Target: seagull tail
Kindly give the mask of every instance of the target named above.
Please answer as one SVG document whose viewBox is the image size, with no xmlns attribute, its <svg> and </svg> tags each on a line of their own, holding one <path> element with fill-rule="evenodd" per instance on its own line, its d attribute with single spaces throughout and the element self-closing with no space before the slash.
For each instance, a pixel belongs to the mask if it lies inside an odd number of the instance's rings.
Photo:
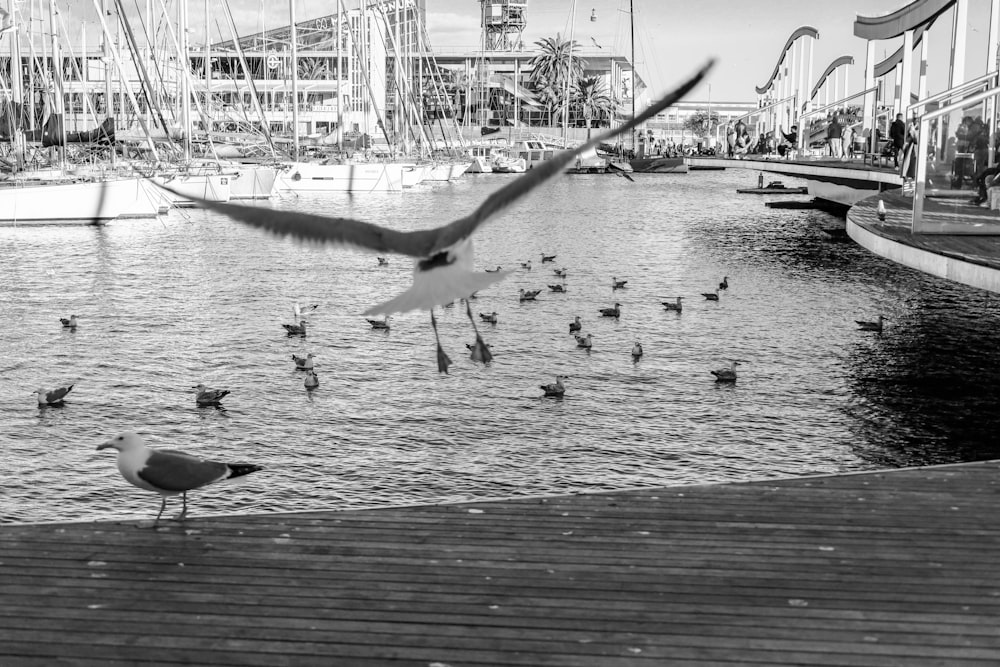
<svg viewBox="0 0 1000 667">
<path fill-rule="evenodd" d="M 252 464 L 234 463 L 227 465 L 229 472 L 226 478 L 234 478 L 265 469 L 261 466 Z"/>
<path fill-rule="evenodd" d="M 411 287 L 391 300 L 374 306 L 363 313 L 364 316 L 379 315 L 387 315 L 421 309 L 429 309 L 435 306 L 442 306 L 461 298 L 465 298 L 474 292 L 484 289 L 504 279 L 511 271 L 487 273 L 472 272 L 454 267 L 417 274 Z"/>
</svg>

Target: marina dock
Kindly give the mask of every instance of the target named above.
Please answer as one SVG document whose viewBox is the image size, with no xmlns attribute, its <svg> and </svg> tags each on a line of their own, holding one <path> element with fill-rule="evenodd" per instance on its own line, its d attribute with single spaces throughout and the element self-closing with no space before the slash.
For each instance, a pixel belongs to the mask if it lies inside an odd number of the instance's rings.
<svg viewBox="0 0 1000 667">
<path fill-rule="evenodd" d="M 419 665 L 425 666 L 546 665 L 996 665 L 1000 660 L 1000 514 L 1000 460 L 891 471 L 551 497 L 354 511 L 191 518 L 184 523 L 137 521 L 9 525 L 0 530 L 0 665 Z"/>
</svg>

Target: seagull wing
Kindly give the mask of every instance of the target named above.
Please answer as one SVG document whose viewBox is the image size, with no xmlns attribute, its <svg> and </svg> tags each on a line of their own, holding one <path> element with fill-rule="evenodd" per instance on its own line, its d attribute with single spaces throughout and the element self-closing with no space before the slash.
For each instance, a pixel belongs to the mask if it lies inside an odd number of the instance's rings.
<svg viewBox="0 0 1000 667">
<path fill-rule="evenodd" d="M 664 96 L 625 124 L 595 136 L 575 149 L 558 152 L 553 158 L 542 162 L 523 175 L 493 193 L 472 214 L 438 229 L 441 233 L 432 252 L 444 250 L 472 233 L 492 216 L 521 198 L 534 188 L 562 172 L 580 154 L 640 125 L 681 99 L 701 81 L 714 64 L 714 60 L 710 60 L 702 69 L 672 92 Z"/>
<path fill-rule="evenodd" d="M 204 460 L 186 453 L 174 450 L 152 450 L 144 465 L 137 473 L 140 478 L 153 486 L 166 491 L 179 492 L 195 489 L 226 478 L 229 473 L 229 467 L 224 463 Z"/>
<path fill-rule="evenodd" d="M 472 214 L 438 228 L 407 232 L 401 232 L 370 223 L 347 218 L 334 218 L 311 214 L 193 199 L 198 205 L 224 214 L 240 222 L 269 231 L 280 236 L 291 236 L 300 240 L 323 242 L 365 249 L 381 253 L 396 253 L 419 258 L 429 257 L 452 246 L 470 235 L 482 224 L 541 184 L 559 174 L 581 153 L 640 125 L 684 97 L 704 78 L 714 63 L 711 59 L 701 70 L 673 91 L 663 97 L 625 124 L 596 136 L 573 150 L 562 151 L 490 195 Z"/>
<path fill-rule="evenodd" d="M 46 402 L 56 402 L 61 400 L 69 393 L 73 386 L 74 385 L 69 385 L 69 386 L 56 389 L 51 391 L 46 394 Z"/>
</svg>

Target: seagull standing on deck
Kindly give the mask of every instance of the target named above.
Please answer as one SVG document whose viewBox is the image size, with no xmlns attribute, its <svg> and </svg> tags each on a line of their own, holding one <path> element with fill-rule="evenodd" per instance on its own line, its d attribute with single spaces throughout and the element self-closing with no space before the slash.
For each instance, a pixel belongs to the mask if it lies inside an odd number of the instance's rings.
<svg viewBox="0 0 1000 667">
<path fill-rule="evenodd" d="M 196 394 L 196 401 L 199 406 L 219 405 L 222 398 L 231 393 L 230 391 L 213 389 L 209 388 L 202 384 L 193 387 Z"/>
<path fill-rule="evenodd" d="M 277 211 L 273 209 L 194 199 L 198 205 L 224 214 L 243 223 L 264 229 L 280 236 L 292 236 L 304 241 L 315 241 L 364 249 L 378 253 L 396 253 L 414 258 L 413 284 L 399 295 L 367 310 L 365 316 L 429 309 L 438 349 L 439 372 L 447 372 L 447 357 L 441 348 L 433 309 L 486 288 L 504 278 L 510 272 L 474 273 L 473 233 L 483 224 L 545 182 L 564 172 L 577 156 L 641 125 L 684 97 L 702 80 L 713 65 L 711 61 L 685 83 L 618 127 L 596 135 L 571 150 L 561 151 L 489 195 L 475 211 L 462 218 L 435 228 L 406 232 L 347 218 L 336 218 L 296 211 Z M 475 330 L 471 309 L 467 307 L 467 315 Z"/>
<path fill-rule="evenodd" d="M 160 450 L 147 447 L 136 433 L 126 432 L 99 445 L 96 450 L 111 448 L 118 450 L 117 465 L 122 476 L 130 483 L 140 488 L 162 494 L 161 507 L 154 521 L 158 522 L 164 510 L 168 496 L 182 495 L 183 507 L 177 519 L 182 520 L 187 514 L 186 492 L 217 482 L 262 470 L 261 466 L 243 463 L 226 463 L 203 459 L 177 450 Z"/>
<path fill-rule="evenodd" d="M 65 397 L 72 389 L 74 385 L 66 386 L 51 390 L 52 391 L 41 388 L 35 391 L 39 406 L 54 405 L 61 405 Z"/>
</svg>

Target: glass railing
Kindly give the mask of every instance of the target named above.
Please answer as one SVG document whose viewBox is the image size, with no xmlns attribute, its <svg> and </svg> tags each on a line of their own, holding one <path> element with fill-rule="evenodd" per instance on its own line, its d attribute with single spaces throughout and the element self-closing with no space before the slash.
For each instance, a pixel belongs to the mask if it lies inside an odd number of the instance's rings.
<svg viewBox="0 0 1000 667">
<path fill-rule="evenodd" d="M 1000 93 L 995 77 L 974 87 L 967 84 L 937 96 L 934 102 L 923 105 L 925 113 L 919 117 L 914 161 L 902 160 L 904 182 L 902 197 L 913 196 L 912 233 L 990 235 L 1000 234 L 1000 177 L 994 186 L 993 178 L 1000 170 L 996 169 L 998 147 L 996 141 L 997 103 Z"/>
</svg>

